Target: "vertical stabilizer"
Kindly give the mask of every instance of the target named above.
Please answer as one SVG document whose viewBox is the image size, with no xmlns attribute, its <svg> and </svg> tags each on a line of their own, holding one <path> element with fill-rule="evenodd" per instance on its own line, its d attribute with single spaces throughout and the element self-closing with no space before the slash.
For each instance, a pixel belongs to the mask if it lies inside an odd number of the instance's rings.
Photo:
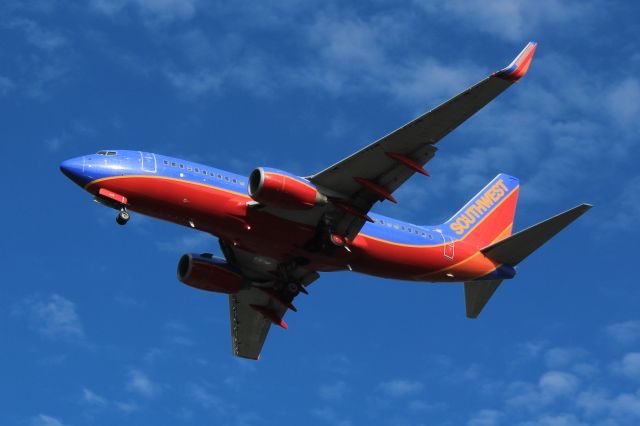
<svg viewBox="0 0 640 426">
<path fill-rule="evenodd" d="M 446 232 L 453 236 L 474 244 L 480 248 L 486 246 L 511 234 L 518 195 L 519 185 L 519 179 L 505 174 L 499 174 L 443 225 Z"/>
</svg>

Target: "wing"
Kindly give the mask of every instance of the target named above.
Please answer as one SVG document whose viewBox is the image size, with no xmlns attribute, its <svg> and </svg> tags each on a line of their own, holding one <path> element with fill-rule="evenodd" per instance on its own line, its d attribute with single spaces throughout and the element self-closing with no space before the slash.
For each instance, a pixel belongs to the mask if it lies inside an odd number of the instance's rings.
<svg viewBox="0 0 640 426">
<path fill-rule="evenodd" d="M 395 202 L 392 193 L 416 172 L 428 174 L 423 167 L 436 153 L 435 144 L 441 139 L 473 115 L 523 76 L 527 71 L 537 44 L 531 41 L 509 66 L 493 74 L 432 110 L 420 116 L 397 130 L 319 173 L 308 178 L 314 184 L 340 199 L 342 214 L 338 215 L 333 229 L 339 234 L 353 239 L 367 219 L 366 214 L 376 202 L 386 199 Z"/>
<path fill-rule="evenodd" d="M 288 328 L 283 318 L 288 309 L 297 310 L 293 304 L 293 300 L 300 292 L 307 293 L 305 287 L 318 278 L 318 273 L 298 266 L 281 264 L 274 260 L 263 256 L 259 256 L 220 240 L 222 250 L 228 262 L 238 267 L 248 283 L 247 288 L 229 296 L 230 323 L 232 340 L 232 353 L 237 356 L 257 360 L 260 354 L 272 323 L 286 329 Z"/>
</svg>

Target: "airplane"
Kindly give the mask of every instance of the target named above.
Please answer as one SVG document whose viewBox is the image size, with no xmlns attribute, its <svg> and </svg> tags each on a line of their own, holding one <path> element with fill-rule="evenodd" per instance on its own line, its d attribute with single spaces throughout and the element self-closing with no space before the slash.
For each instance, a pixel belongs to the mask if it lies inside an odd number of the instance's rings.
<svg viewBox="0 0 640 426">
<path fill-rule="evenodd" d="M 258 167 L 247 177 L 205 165 L 154 153 L 128 150 L 103 150 L 64 161 L 60 166 L 62 172 L 94 197 L 95 201 L 118 210 L 116 222 L 122 226 L 129 220 L 131 211 L 206 232 L 218 238 L 224 259 L 208 253 L 183 255 L 178 262 L 177 275 L 180 282 L 199 289 L 228 295 L 232 353 L 240 357 L 258 360 L 271 325 L 289 328 L 282 317 L 288 310 L 297 311 L 292 301 L 324 272 L 351 271 L 390 279 L 424 282 L 463 282 L 467 317 L 476 319 L 503 280 L 515 278 L 517 264 L 592 207 L 588 204 L 582 204 L 512 235 L 514 215 L 520 186 L 517 178 L 501 172 L 445 223 L 433 226 L 417 225 L 370 212 L 376 202 L 397 202 L 392 193 L 415 174 L 430 176 L 424 167 L 435 155 L 439 141 L 525 75 L 530 65 L 537 44 L 531 41 L 510 65 L 492 74 L 446 102 L 326 169 L 305 178 L 270 167 Z"/>
</svg>

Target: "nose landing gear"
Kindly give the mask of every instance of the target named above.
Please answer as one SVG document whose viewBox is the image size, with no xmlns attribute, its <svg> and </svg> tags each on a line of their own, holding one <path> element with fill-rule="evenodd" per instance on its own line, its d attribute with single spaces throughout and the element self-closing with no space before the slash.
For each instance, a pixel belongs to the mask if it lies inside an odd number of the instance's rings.
<svg viewBox="0 0 640 426">
<path fill-rule="evenodd" d="M 130 217 L 129 213 L 128 213 L 124 207 L 122 207 L 122 208 L 119 212 L 116 218 L 116 222 L 120 225 L 125 225 L 128 221 Z"/>
</svg>

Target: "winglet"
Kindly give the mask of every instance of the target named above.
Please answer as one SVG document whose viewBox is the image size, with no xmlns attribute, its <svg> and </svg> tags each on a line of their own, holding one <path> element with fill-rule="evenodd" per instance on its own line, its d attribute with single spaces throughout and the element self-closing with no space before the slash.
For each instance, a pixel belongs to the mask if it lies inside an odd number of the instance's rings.
<svg viewBox="0 0 640 426">
<path fill-rule="evenodd" d="M 532 41 L 528 43 L 526 47 L 521 52 L 514 60 L 514 61 L 505 68 L 494 73 L 492 76 L 513 82 L 517 81 L 527 73 L 529 67 L 538 43 Z"/>
</svg>

